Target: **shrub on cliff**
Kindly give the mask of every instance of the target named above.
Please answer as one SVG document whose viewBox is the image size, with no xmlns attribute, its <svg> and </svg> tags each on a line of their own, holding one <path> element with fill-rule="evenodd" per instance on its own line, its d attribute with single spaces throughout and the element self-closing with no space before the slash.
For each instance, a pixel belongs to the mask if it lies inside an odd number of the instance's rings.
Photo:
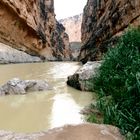
<svg viewBox="0 0 140 140">
<path fill-rule="evenodd" d="M 94 90 L 98 93 L 99 97 L 98 101 L 97 106 L 104 116 L 104 123 L 111 124 L 118 126 L 127 137 L 128 138 L 135 139 L 139 139 L 140 137 L 140 29 L 129 29 L 121 38 L 118 43 L 116 47 L 108 51 L 109 52 L 105 55 L 104 60 L 97 74 L 93 79 Z"/>
</svg>

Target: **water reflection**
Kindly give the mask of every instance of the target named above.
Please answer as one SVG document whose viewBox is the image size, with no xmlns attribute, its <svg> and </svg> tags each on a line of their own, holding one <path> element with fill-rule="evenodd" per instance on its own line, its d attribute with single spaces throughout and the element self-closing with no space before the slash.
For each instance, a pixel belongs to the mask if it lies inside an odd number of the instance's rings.
<svg viewBox="0 0 140 140">
<path fill-rule="evenodd" d="M 57 94 L 54 98 L 55 101 L 54 101 L 52 109 L 52 114 L 51 127 L 54 128 L 52 127 L 56 127 L 66 124 L 74 124 L 81 123 L 82 121 L 81 115 L 77 113 L 81 108 L 82 107 L 78 106 L 71 96 L 72 95 L 67 95 L 67 96 L 64 94 Z"/>
<path fill-rule="evenodd" d="M 17 77 L 24 79 L 46 79 L 50 85 L 53 85 L 53 89 L 45 92 L 35 92 L 30 94 L 19 96 L 21 95 L 13 96 L 0 97 L 0 129 L 13 131 L 20 132 L 32 132 L 44 130 L 66 124 L 75 124 L 83 122 L 82 116 L 79 113 L 80 109 L 89 104 L 92 98 L 90 93 L 82 92 L 72 88 L 66 85 L 66 80 L 67 76 L 73 74 L 79 67 L 79 63 L 59 62 L 50 62 L 46 63 L 26 64 L 3 65 L 0 65 L 0 84 L 4 83 L 8 80 L 12 78 Z"/>
</svg>

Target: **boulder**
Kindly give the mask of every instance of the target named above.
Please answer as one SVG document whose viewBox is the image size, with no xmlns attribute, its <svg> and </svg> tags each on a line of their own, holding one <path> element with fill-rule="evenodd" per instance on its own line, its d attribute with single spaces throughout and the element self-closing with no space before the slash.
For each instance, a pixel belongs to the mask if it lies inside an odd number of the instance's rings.
<svg viewBox="0 0 140 140">
<path fill-rule="evenodd" d="M 84 91 L 90 91 L 89 80 L 94 76 L 96 71 L 99 67 L 101 63 L 100 61 L 96 61 L 94 62 L 88 62 L 84 65 L 71 76 L 68 77 L 67 84 L 77 89 Z"/>
<path fill-rule="evenodd" d="M 51 89 L 48 84 L 47 81 L 43 80 L 22 80 L 18 78 L 12 78 L 14 79 L 10 80 L 5 84 L 0 87 L 0 95 L 5 95 L 14 94 L 12 95 L 17 94 L 15 95 L 20 94 L 20 95 L 22 94 L 26 94 L 28 92 L 39 91 L 43 91 Z"/>
</svg>

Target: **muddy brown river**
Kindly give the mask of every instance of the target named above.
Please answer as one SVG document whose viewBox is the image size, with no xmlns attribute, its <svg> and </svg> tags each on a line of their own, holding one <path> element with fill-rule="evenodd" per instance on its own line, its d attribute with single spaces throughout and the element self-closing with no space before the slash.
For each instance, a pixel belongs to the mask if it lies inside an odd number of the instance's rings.
<svg viewBox="0 0 140 140">
<path fill-rule="evenodd" d="M 80 64 L 75 62 L 49 62 L 45 63 L 38 63 L 24 64 L 20 64 L 0 65 L 0 84 L 4 84 L 6 82 L 10 79 L 16 77 L 23 79 L 43 79 L 47 80 L 49 84 L 54 88 L 48 91 L 42 92 L 36 92 L 30 93 L 26 95 L 14 95 L 4 96 L 0 97 L 0 130 L 12 131 L 19 132 L 31 132 L 44 131 L 49 129 L 67 124 L 78 124 L 84 122 L 83 116 L 79 113 L 82 108 L 90 104 L 93 97 L 91 93 L 79 91 L 66 85 L 67 76 L 73 74 L 80 66 Z"/>
</svg>

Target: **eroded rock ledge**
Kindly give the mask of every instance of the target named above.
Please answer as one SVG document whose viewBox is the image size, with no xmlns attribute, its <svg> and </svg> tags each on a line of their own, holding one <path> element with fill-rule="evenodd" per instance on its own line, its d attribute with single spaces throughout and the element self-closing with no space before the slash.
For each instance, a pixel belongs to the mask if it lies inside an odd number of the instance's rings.
<svg viewBox="0 0 140 140">
<path fill-rule="evenodd" d="M 31 134 L 18 134 L 10 132 L 2 131 L 0 131 L 0 139 L 9 140 L 17 140 L 21 139 L 24 140 L 124 140 L 123 136 L 121 136 L 121 135 L 118 128 L 115 127 L 110 125 L 105 125 L 91 124 L 87 123 L 73 126 L 75 125 L 70 125 L 58 128 L 55 128 L 50 130 L 46 132 L 35 133 Z"/>
<path fill-rule="evenodd" d="M 87 4 L 84 9 L 82 25 L 82 41 L 83 45 L 80 54 L 79 59 L 84 63 L 91 60 L 93 61 L 98 60 L 100 60 L 103 53 L 107 51 L 109 43 L 111 47 L 115 43 L 117 39 L 117 38 L 121 33 L 121 32 L 125 30 L 129 25 L 138 26 L 140 25 L 140 1 L 138 0 L 92 0 L 88 0 Z"/>
<path fill-rule="evenodd" d="M 27 63 L 38 62 L 42 62 L 42 61 L 39 57 L 35 56 L 32 56 L 22 51 L 20 51 L 16 49 L 10 47 L 2 43 L 0 43 L 0 64 L 16 63 Z"/>
<path fill-rule="evenodd" d="M 0 3 L 0 42 L 1 42 L 17 49 L 28 53 L 32 55 L 35 55 L 42 56 L 42 58 L 49 60 L 69 60 L 71 56 L 71 53 L 69 47 L 69 41 L 68 37 L 65 32 L 65 28 L 62 25 L 58 24 L 55 18 L 54 9 L 54 1 L 52 0 L 28 0 L 30 1 L 24 0 L 1 0 Z M 56 39 L 57 37 L 57 41 L 56 43 Z"/>
</svg>

